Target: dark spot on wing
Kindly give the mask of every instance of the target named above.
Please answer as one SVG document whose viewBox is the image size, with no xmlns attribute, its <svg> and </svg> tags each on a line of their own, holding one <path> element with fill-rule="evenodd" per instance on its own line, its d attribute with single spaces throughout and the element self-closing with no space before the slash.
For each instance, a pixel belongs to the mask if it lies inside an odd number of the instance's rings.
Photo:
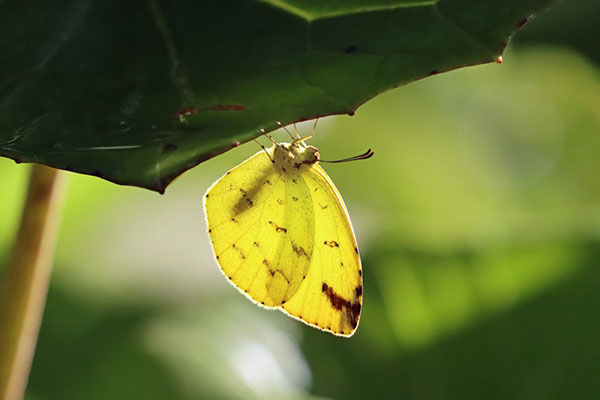
<svg viewBox="0 0 600 400">
<path fill-rule="evenodd" d="M 246 256 L 243 250 L 237 247 L 234 242 L 234 244 L 232 244 L 232 248 L 234 248 L 240 255 L 240 256 L 242 259 L 246 259 Z"/>
<path fill-rule="evenodd" d="M 231 221 L 235 223 L 239 223 L 239 221 L 234 218 L 231 218 Z"/>
<path fill-rule="evenodd" d="M 259 243 L 255 241 L 254 240 L 253 245 L 256 247 L 260 247 Z"/>
<path fill-rule="evenodd" d="M 316 186 L 314 189 L 315 193 L 318 189 Z"/>
<path fill-rule="evenodd" d="M 334 289 L 327 284 L 328 283 L 323 282 L 322 287 L 322 291 L 327 297 L 334 308 L 339 311 L 345 311 L 348 321 L 350 325 L 353 329 L 358 325 L 358 321 L 360 314 L 361 310 L 361 306 L 360 302 L 354 303 L 344 298 L 337 293 L 336 293 Z"/>
<path fill-rule="evenodd" d="M 296 179 L 294 178 L 292 179 L 293 183 L 297 183 Z"/>
<path fill-rule="evenodd" d="M 293 196 L 292 199 L 294 201 L 298 201 L 298 197 Z"/>
<path fill-rule="evenodd" d="M 344 266 L 343 262 L 340 262 L 340 266 L 343 267 Z"/>
<path fill-rule="evenodd" d="M 324 205 L 324 206 L 319 203 L 319 206 L 323 209 L 327 209 L 328 207 L 328 205 Z"/>
<path fill-rule="evenodd" d="M 287 229 L 283 227 L 279 227 L 277 224 L 272 221 L 269 221 L 268 223 L 275 228 L 276 232 L 281 232 L 286 233 L 287 231 Z"/>
<path fill-rule="evenodd" d="M 235 205 L 234 205 L 232 210 L 234 215 L 236 216 L 248 210 L 253 207 L 256 201 L 257 196 L 258 196 L 268 180 L 264 176 L 254 184 L 251 189 L 247 190 L 243 188 L 238 189 L 241 195 Z M 231 185 L 229 190 L 235 190 Z"/>
<path fill-rule="evenodd" d="M 206 195 L 206 198 L 210 197 L 209 196 L 208 192 Z"/>
<path fill-rule="evenodd" d="M 268 185 L 272 185 L 271 181 L 267 179 L 266 182 Z"/>
<path fill-rule="evenodd" d="M 271 270 L 270 268 L 269 272 L 272 277 L 273 277 L 277 274 L 280 274 L 286 281 L 289 285 L 290 281 L 289 278 L 286 276 L 283 270 L 279 269 Z M 282 303 L 283 305 L 283 302 Z"/>
<path fill-rule="evenodd" d="M 335 247 L 339 247 L 339 244 L 335 241 L 331 240 L 333 241 L 324 241 L 324 244 L 332 248 Z"/>
<path fill-rule="evenodd" d="M 361 286 L 357 286 L 355 290 L 355 294 L 357 298 L 358 297 L 362 296 L 363 292 L 363 287 Z"/>
<path fill-rule="evenodd" d="M 308 260 L 309 256 L 306 251 L 302 246 L 298 246 L 292 241 L 291 243 L 293 251 L 295 252 L 298 257 L 304 256 L 304 258 L 305 256 Z"/>
<path fill-rule="evenodd" d="M 362 270 L 363 269 L 359 270 L 359 276 L 361 276 L 361 278 L 363 274 Z"/>
<path fill-rule="evenodd" d="M 357 255 L 358 253 L 359 255 L 358 248 L 357 247 L 354 247 L 354 249 Z"/>
<path fill-rule="evenodd" d="M 212 229 L 208 229 L 208 232 L 211 233 L 212 231 Z"/>
<path fill-rule="evenodd" d="M 284 203 L 282 199 L 277 199 L 278 204 L 283 205 Z"/>
</svg>

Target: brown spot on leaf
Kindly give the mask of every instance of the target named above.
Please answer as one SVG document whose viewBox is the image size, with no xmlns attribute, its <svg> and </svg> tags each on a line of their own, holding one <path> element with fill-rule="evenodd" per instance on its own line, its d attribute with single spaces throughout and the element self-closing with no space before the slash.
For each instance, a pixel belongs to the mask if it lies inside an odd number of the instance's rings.
<svg viewBox="0 0 600 400">
<path fill-rule="evenodd" d="M 241 111 L 245 109 L 245 106 L 241 105 L 227 105 L 215 104 L 217 105 L 212 105 L 205 108 L 206 110 L 215 111 Z"/>
<path fill-rule="evenodd" d="M 201 110 L 200 109 L 193 107 L 182 108 L 177 114 L 177 118 L 178 116 L 181 120 L 183 117 L 197 113 Z"/>
<path fill-rule="evenodd" d="M 518 29 L 522 28 L 529 20 L 528 18 L 524 18 L 522 19 L 514 26 Z"/>
</svg>

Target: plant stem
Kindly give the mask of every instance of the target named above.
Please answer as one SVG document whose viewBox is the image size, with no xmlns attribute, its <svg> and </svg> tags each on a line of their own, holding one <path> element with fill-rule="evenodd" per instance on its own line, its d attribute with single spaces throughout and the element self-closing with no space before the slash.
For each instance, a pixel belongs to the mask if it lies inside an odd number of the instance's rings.
<svg viewBox="0 0 600 400">
<path fill-rule="evenodd" d="M 50 167 L 34 164 L 31 168 L 27 195 L 16 240 L 4 272 L 0 295 L 0 400 L 21 400 L 25 391 L 34 353 L 46 299 L 52 266 L 52 261 L 57 233 L 63 188 L 63 173 Z"/>
</svg>

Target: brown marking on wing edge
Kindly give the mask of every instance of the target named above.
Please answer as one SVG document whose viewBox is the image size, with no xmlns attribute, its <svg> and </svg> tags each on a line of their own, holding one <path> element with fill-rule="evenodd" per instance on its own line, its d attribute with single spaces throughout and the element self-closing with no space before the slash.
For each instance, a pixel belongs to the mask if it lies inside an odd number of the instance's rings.
<svg viewBox="0 0 600 400">
<path fill-rule="evenodd" d="M 363 288 L 362 285 L 356 287 L 355 292 L 356 297 L 358 297 L 362 296 L 363 292 Z"/>
<path fill-rule="evenodd" d="M 358 324 L 358 320 L 360 315 L 361 307 L 360 302 L 354 303 L 350 301 L 345 299 L 334 291 L 327 283 L 323 282 L 322 287 L 322 291 L 327 297 L 334 308 L 339 311 L 345 310 L 347 318 L 349 323 L 354 330 Z"/>
</svg>

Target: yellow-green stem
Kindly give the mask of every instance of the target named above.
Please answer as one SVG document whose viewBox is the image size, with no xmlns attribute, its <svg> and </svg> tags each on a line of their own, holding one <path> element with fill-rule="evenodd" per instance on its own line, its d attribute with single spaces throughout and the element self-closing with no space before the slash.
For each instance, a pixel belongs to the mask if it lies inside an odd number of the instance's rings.
<svg viewBox="0 0 600 400">
<path fill-rule="evenodd" d="M 0 400 L 17 400 L 23 397 L 28 379 L 44 308 L 49 283 L 62 199 L 64 174 L 55 169 L 40 165 L 33 165 L 31 169 L 28 190 L 18 233 L 1 281 L 0 292 Z"/>
</svg>

